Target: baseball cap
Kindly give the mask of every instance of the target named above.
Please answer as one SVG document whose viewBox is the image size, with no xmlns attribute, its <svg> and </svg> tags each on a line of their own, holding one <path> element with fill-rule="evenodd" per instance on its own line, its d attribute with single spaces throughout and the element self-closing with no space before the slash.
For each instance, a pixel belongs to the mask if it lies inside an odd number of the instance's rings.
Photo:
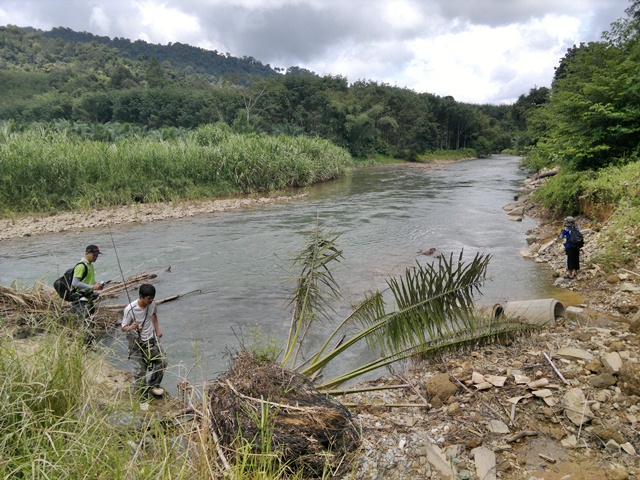
<svg viewBox="0 0 640 480">
<path fill-rule="evenodd" d="M 86 253 L 91 253 L 97 255 L 103 254 L 102 253 L 98 246 L 92 244 L 86 247 Z"/>
</svg>

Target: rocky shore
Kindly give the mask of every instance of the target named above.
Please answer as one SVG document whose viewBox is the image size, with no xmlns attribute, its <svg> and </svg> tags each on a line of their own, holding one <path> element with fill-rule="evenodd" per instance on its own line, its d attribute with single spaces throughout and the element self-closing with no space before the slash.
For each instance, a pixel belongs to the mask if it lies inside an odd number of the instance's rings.
<svg viewBox="0 0 640 480">
<path fill-rule="evenodd" d="M 142 223 L 153 221 L 229 211 L 271 203 L 288 201 L 295 198 L 299 198 L 304 195 L 294 196 L 248 197 L 221 199 L 201 201 L 184 201 L 165 203 L 139 204 L 75 212 L 66 212 L 50 215 L 27 215 L 0 219 L 0 240 L 27 236 L 44 235 L 54 233 L 128 223 Z"/>
<path fill-rule="evenodd" d="M 528 233 L 528 248 L 520 253 L 531 261 L 548 263 L 558 275 L 548 281 L 579 294 L 585 303 L 568 308 L 564 317 L 533 335 L 463 353 L 446 355 L 436 362 L 408 367 L 402 374 L 378 380 L 374 385 L 400 385 L 404 387 L 379 392 L 345 396 L 343 401 L 359 404 L 356 411 L 363 430 L 364 444 L 354 472 L 347 478 L 360 479 L 393 479 L 416 478 L 449 479 L 558 479 L 619 480 L 640 477 L 640 315 L 638 311 L 640 276 L 629 270 L 606 276 L 590 259 L 605 240 L 587 218 L 577 219 L 587 242 L 582 255 L 582 268 L 576 280 L 563 280 L 565 258 L 562 243 L 556 238 L 562 226 L 530 199 L 530 193 L 545 180 L 541 177 L 528 180 L 513 204 L 504 207 L 514 222 L 527 215 L 537 219 L 539 226 Z"/>
</svg>

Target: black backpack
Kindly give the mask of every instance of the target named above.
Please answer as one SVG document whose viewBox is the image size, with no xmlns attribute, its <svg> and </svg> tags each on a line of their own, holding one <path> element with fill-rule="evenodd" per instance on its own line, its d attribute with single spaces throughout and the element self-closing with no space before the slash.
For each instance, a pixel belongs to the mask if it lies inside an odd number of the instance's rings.
<svg viewBox="0 0 640 480">
<path fill-rule="evenodd" d="M 56 291 L 63 300 L 69 301 L 73 292 L 72 284 L 73 278 L 73 273 L 76 266 L 82 264 L 85 268 L 82 278 L 87 274 L 87 266 L 85 262 L 80 262 L 74 266 L 75 267 L 70 268 L 60 277 L 54 281 L 53 286 Z"/>
<path fill-rule="evenodd" d="M 576 228 L 572 227 L 570 231 L 569 242 L 571 247 L 580 248 L 584 247 L 584 241 L 582 233 Z"/>
</svg>

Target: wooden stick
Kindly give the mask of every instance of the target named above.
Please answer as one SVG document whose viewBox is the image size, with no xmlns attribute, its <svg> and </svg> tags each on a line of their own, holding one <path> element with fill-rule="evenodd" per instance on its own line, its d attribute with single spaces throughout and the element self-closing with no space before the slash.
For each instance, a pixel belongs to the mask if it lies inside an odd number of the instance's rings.
<svg viewBox="0 0 640 480">
<path fill-rule="evenodd" d="M 552 367 L 561 380 L 565 383 L 563 384 L 569 384 L 569 383 L 564 377 L 560 371 L 559 371 L 550 358 L 546 353 L 547 352 L 543 352 L 544 357 L 545 357 Z"/>
<path fill-rule="evenodd" d="M 407 388 L 411 388 L 409 384 L 401 384 L 397 385 L 392 385 L 382 386 L 368 387 L 347 389 L 323 391 L 323 393 L 330 395 L 342 395 L 354 393 L 360 393 L 373 391 L 386 390 Z"/>
<path fill-rule="evenodd" d="M 539 453 L 538 456 L 551 463 L 556 463 L 556 459 L 553 458 L 549 456 Z"/>
<path fill-rule="evenodd" d="M 640 276 L 640 274 L 637 273 L 623 268 L 619 269 L 621 270 L 631 274 L 638 276 Z"/>
<path fill-rule="evenodd" d="M 505 440 L 507 443 L 511 443 L 517 440 L 526 436 L 534 436 L 538 435 L 538 432 L 532 431 L 523 431 L 516 434 L 506 438 Z"/>
</svg>

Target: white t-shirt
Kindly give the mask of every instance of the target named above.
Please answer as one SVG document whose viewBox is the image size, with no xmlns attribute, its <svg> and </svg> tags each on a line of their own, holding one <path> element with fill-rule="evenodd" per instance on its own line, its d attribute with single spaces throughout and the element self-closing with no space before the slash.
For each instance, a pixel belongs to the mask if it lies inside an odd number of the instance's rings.
<svg viewBox="0 0 640 480">
<path fill-rule="evenodd" d="M 131 326 L 135 320 L 141 328 L 140 335 L 142 341 L 145 342 L 155 337 L 155 332 L 152 320 L 152 317 L 157 311 L 155 300 L 145 308 L 140 308 L 137 300 L 134 301 L 124 309 L 124 315 L 121 323 L 122 327 Z"/>
</svg>

